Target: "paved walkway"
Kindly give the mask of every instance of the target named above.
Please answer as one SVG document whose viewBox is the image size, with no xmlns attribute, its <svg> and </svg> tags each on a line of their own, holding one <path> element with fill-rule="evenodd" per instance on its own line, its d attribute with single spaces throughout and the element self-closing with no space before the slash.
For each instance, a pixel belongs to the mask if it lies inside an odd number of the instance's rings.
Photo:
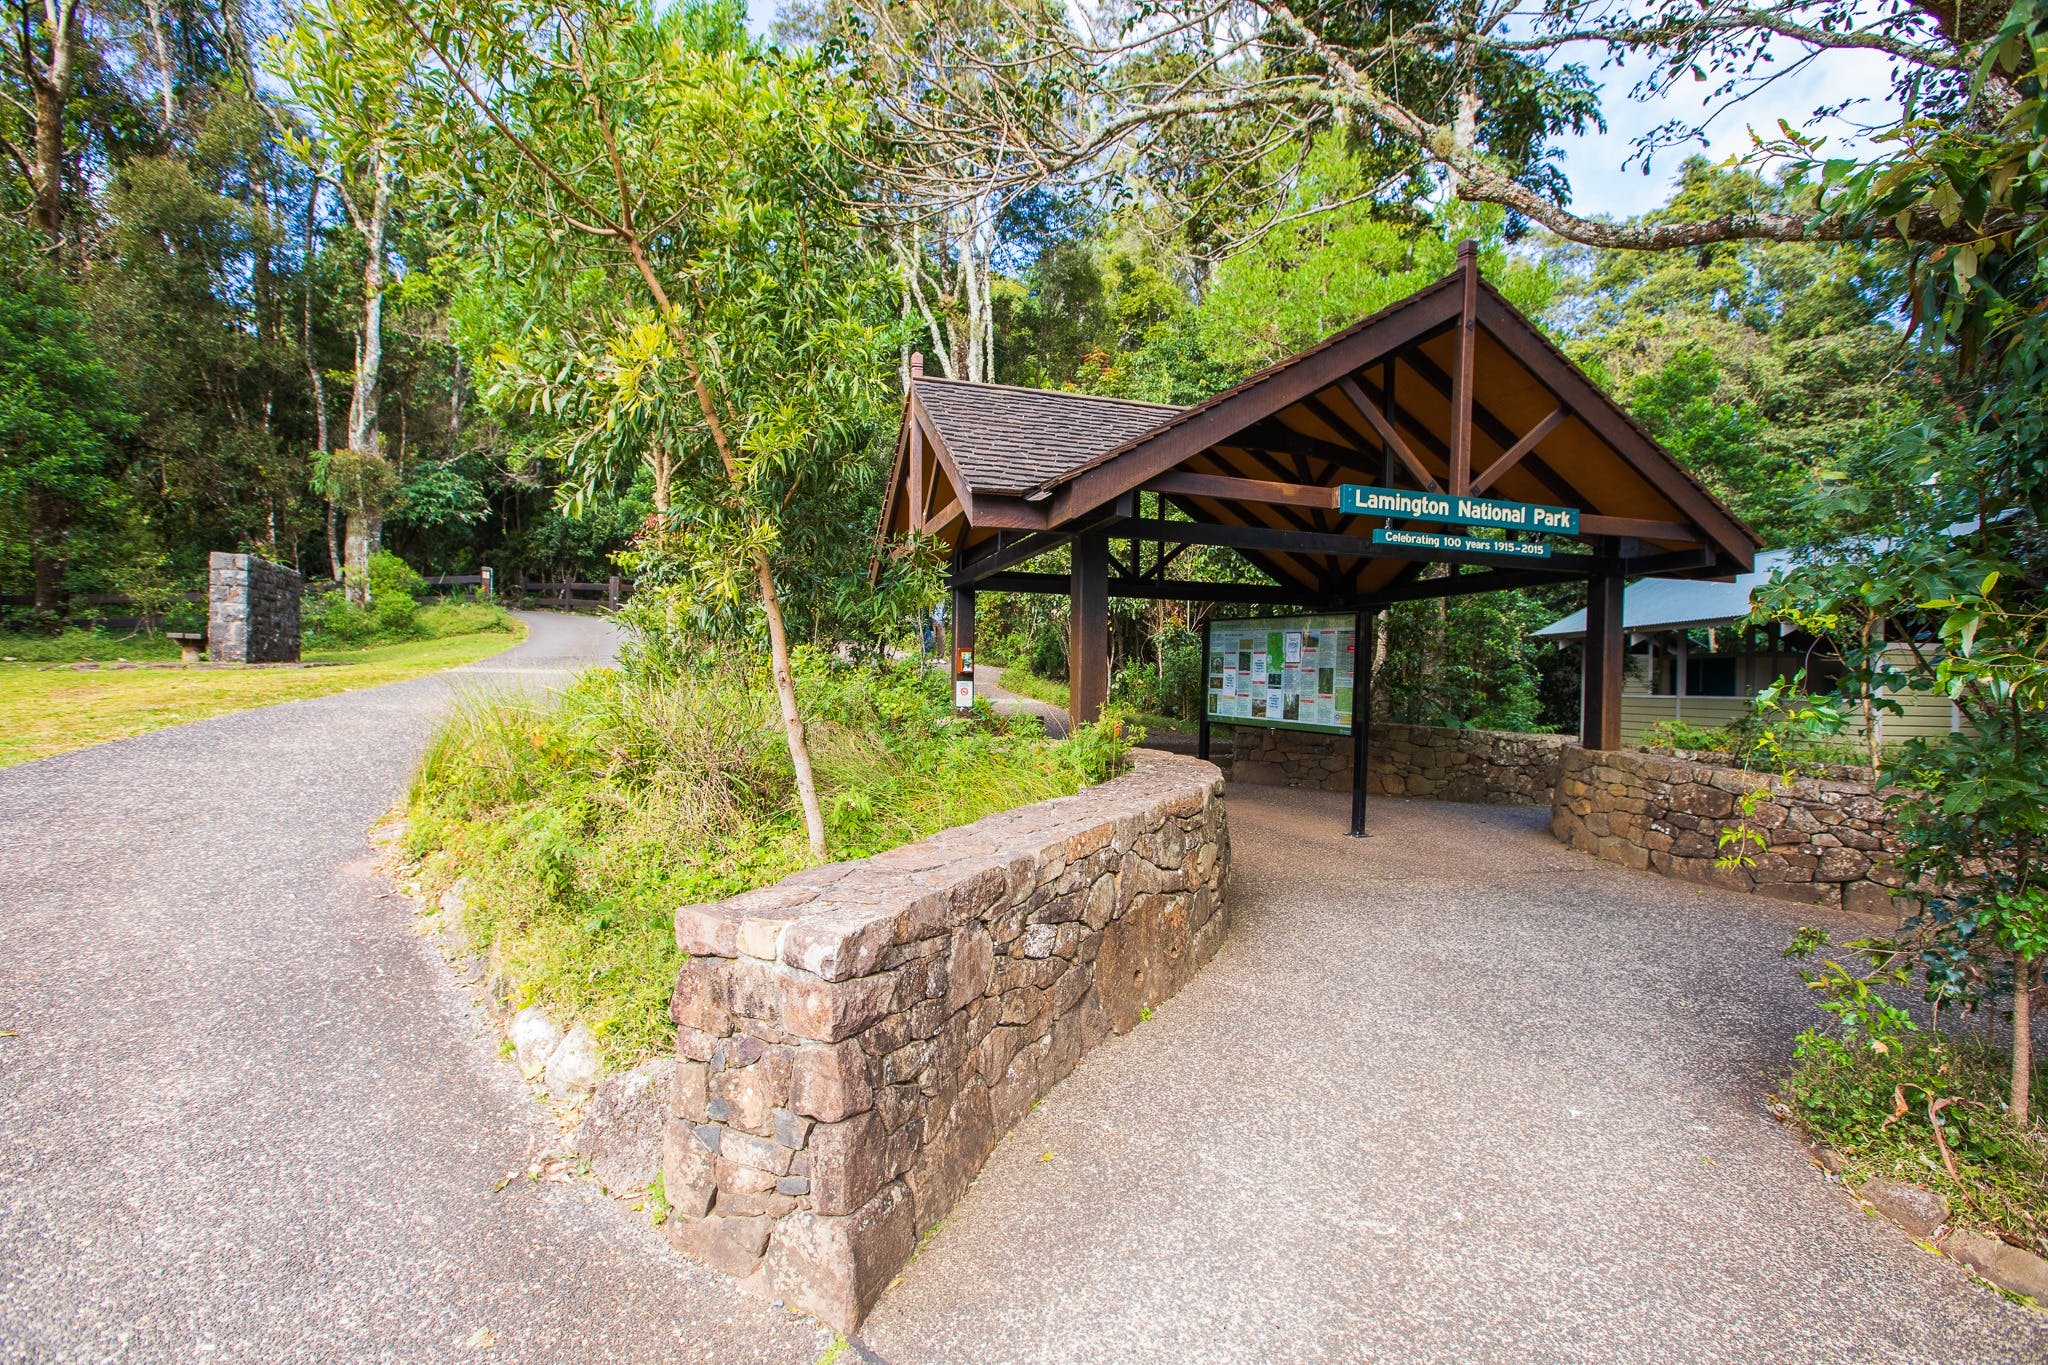
<svg viewBox="0 0 2048 1365">
<path fill-rule="evenodd" d="M 1237 928 L 1216 959 L 1148 1024 L 1092 1054 L 1015 1132 L 867 1325 L 861 1356 L 886 1361 L 2039 1361 L 2048 1331 L 1825 1187 L 1760 1103 L 1810 1005 L 1778 954 L 1800 911 L 1631 873 L 1563 851 L 1532 812 L 1376 800 L 1370 841 L 1341 839 L 1346 796 L 1239 787 L 1231 790 Z M 363 832 L 390 803 L 454 688 L 546 685 L 613 647 L 598 622 L 538 615 L 527 645 L 459 673 L 218 718 L 0 772 L 0 1031 L 0 1164 L 0 1360 L 815 1361 L 828 1337 L 669 1253 L 657 1234 L 581 1185 L 495 1185 L 553 1139 L 372 870 Z"/>
<path fill-rule="evenodd" d="M 976 665 L 974 669 L 976 689 L 997 710 L 1006 714 L 1028 713 L 1037 716 L 1044 724 L 1049 734 L 1055 738 L 1063 738 L 1068 734 L 1069 722 L 1064 708 L 1008 691 L 1000 685 L 1005 668 L 1000 666 Z"/>
<path fill-rule="evenodd" d="M 595 620 L 535 613 L 523 646 L 452 674 L 220 717 L 0 771 L 0 1027 L 0 1135 L 0 1360 L 814 1361 L 827 1336 L 669 1253 L 657 1233 L 582 1185 L 496 1184 L 553 1141 L 411 927 L 410 911 L 372 877 L 364 830 L 392 803 L 452 690 L 478 686 L 545 686 L 614 649 L 612 628 Z M 467 1345 L 481 1328 L 499 1343 L 487 1356 Z"/>
<path fill-rule="evenodd" d="M 1097 1050 L 1015 1130 L 865 1327 L 863 1343 L 886 1362 L 1249 1361 L 2038 1361 L 2048 1355 L 2048 1329 L 1828 1189 L 1761 1102 L 1812 1008 L 1780 952 L 1793 927 L 1818 913 L 1634 873 L 1563 850 L 1535 811 L 1375 800 L 1370 840 L 1343 839 L 1349 796 L 1237 786 L 1229 791 L 1236 925 L 1217 957 L 1148 1023 Z"/>
</svg>

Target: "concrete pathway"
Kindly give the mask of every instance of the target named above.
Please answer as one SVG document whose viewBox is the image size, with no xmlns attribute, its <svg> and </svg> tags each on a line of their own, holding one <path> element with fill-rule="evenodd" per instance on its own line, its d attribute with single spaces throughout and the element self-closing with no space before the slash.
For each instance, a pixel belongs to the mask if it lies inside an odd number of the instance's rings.
<svg viewBox="0 0 2048 1365">
<path fill-rule="evenodd" d="M 1130 1036 L 1104 1044 L 1018 1126 L 863 1329 L 863 1345 L 886 1362 L 1248 1361 L 1605 1362 L 2037 1361 L 2048 1357 L 2048 1319 L 2016 1309 L 1830 1189 L 1764 1107 L 1796 1031 L 1816 1016 L 1780 951 L 1795 926 L 1818 913 L 1634 873 L 1563 850 L 1536 811 L 1374 800 L 1371 839 L 1345 840 L 1348 795 L 1233 786 L 1228 797 L 1235 858 L 1233 935 L 1199 977 Z"/>
<path fill-rule="evenodd" d="M 0 1031 L 0 1150 L 0 1360 L 814 1361 L 827 1336 L 668 1252 L 659 1234 L 583 1185 L 497 1184 L 554 1142 L 388 888 L 373 875 L 365 831 L 398 796 L 434 722 L 456 690 L 481 686 L 548 686 L 614 650 L 613 628 L 593 619 L 534 614 L 521 647 L 450 674 L 215 718 L 0 771 Z"/>
<path fill-rule="evenodd" d="M 1049 735 L 1057 739 L 1067 736 L 1069 724 L 1065 709 L 1008 691 L 1000 685 L 1005 668 L 1000 666 L 976 665 L 974 671 L 977 692 L 987 698 L 992 707 L 1004 714 L 1029 714 L 1037 716 L 1044 724 Z"/>
</svg>

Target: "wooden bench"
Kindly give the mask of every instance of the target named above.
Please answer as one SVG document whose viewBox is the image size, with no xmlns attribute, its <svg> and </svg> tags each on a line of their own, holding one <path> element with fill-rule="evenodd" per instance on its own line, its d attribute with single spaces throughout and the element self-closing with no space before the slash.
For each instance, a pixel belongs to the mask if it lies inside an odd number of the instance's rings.
<svg viewBox="0 0 2048 1365">
<path fill-rule="evenodd" d="M 206 638 L 205 632 L 172 632 L 166 631 L 165 638 L 178 644 L 181 652 L 181 663 L 187 666 L 193 665 L 201 661 Z"/>
</svg>

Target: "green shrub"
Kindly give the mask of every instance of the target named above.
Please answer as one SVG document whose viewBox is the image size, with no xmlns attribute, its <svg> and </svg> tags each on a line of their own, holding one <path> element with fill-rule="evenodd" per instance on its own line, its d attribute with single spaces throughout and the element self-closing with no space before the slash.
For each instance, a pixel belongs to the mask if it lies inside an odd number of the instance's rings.
<svg viewBox="0 0 2048 1365">
<path fill-rule="evenodd" d="M 774 693 L 764 668 L 705 668 L 670 674 L 659 669 L 591 670 L 554 697 L 494 695 L 465 702 L 435 739 L 409 794 L 409 850 L 468 877 L 466 925 L 525 1003 L 542 1000 L 559 1019 L 587 1022 L 614 1064 L 660 1052 L 673 1035 L 665 1013 L 678 962 L 672 920 L 674 908 L 770 883 L 810 861 Z M 833 858 L 863 857 L 1011 806 L 1070 793 L 1113 772 L 1129 744 L 1129 726 L 1112 719 L 1061 744 L 1047 740 L 1035 720 L 1005 720 L 980 703 L 971 717 L 955 717 L 942 671 L 842 664 L 800 649 L 795 661 Z"/>
<path fill-rule="evenodd" d="M 496 602 L 457 599 L 425 604 L 418 599 L 426 590 L 425 580 L 395 554 L 380 551 L 370 562 L 371 603 L 367 607 L 348 601 L 345 592 L 333 588 L 307 594 L 302 605 L 302 631 L 307 648 L 358 648 L 513 629 L 511 614 Z"/>
<path fill-rule="evenodd" d="M 1928 1186 L 1948 1196 L 1958 1222 L 1990 1224 L 2012 1234 L 2037 1253 L 2048 1254 L 2048 1148 L 2013 1121 L 2006 1105 L 2007 1054 L 1980 1043 L 1920 1032 L 1880 1051 L 1868 1048 L 1834 1050 L 1803 1046 L 1785 1093 L 1792 1116 L 1807 1133 L 1841 1153 L 1854 1179 L 1882 1176 Z M 2042 1083 L 2048 1083 L 2048 1068 L 2035 1069 Z"/>
</svg>

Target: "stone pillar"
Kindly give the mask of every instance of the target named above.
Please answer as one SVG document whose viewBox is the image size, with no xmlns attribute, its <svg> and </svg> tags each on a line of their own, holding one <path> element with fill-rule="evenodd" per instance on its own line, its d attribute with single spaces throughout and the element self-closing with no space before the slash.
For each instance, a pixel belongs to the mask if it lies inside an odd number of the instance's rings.
<svg viewBox="0 0 2048 1365">
<path fill-rule="evenodd" d="M 303 581 L 298 573 L 255 556 L 215 552 L 210 557 L 207 642 L 209 660 L 216 662 L 295 662 L 300 659 L 301 635 L 300 609 Z"/>
</svg>

